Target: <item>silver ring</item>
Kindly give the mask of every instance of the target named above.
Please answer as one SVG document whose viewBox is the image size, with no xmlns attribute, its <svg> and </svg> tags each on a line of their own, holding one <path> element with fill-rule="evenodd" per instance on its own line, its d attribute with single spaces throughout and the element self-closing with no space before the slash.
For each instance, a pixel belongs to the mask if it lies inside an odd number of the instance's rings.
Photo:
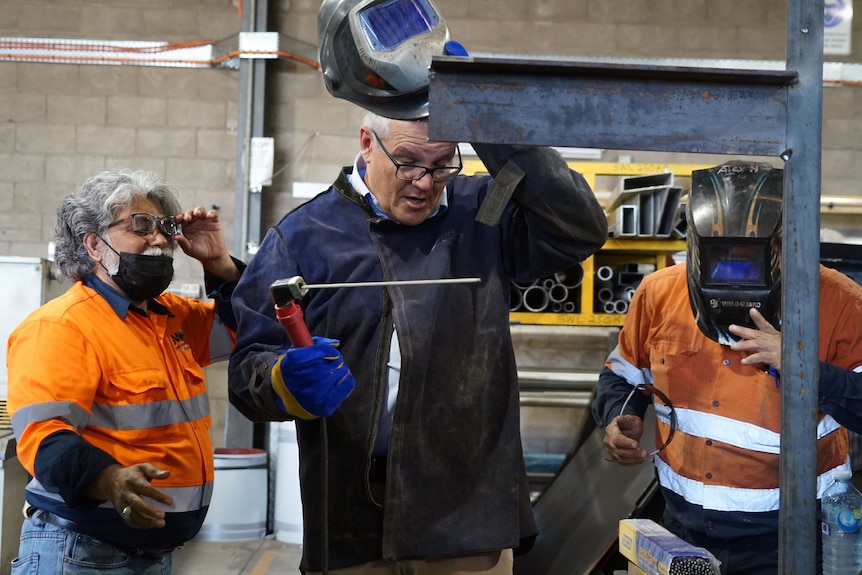
<svg viewBox="0 0 862 575">
<path fill-rule="evenodd" d="M 129 519 L 130 518 L 132 514 L 132 510 L 131 506 L 127 506 L 123 508 L 121 514 L 125 519 Z"/>
</svg>

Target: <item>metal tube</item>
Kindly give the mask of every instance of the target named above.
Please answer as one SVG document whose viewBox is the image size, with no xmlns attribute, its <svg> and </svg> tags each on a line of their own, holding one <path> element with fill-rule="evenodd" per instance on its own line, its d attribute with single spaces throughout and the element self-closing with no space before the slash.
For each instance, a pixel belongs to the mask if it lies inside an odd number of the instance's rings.
<svg viewBox="0 0 862 575">
<path fill-rule="evenodd" d="M 520 405 L 534 407 L 565 407 L 569 408 L 573 407 L 586 408 L 590 406 L 592 399 L 592 393 L 582 392 L 569 392 L 565 393 L 551 392 L 521 392 L 519 395 Z"/>
<path fill-rule="evenodd" d="M 563 285 L 558 283 L 554 283 L 548 290 L 550 300 L 555 303 L 561 303 L 565 301 L 568 297 L 569 293 L 569 289 Z"/>
<path fill-rule="evenodd" d="M 512 312 L 518 311 L 522 307 L 523 303 L 523 291 L 519 289 L 514 285 L 510 285 L 509 296 L 509 300 L 510 304 L 509 311 Z"/>
<path fill-rule="evenodd" d="M 612 300 L 614 296 L 613 291 L 609 288 L 602 288 L 597 291 L 596 298 L 602 303 L 608 302 Z"/>
<path fill-rule="evenodd" d="M 577 264 L 564 271 L 556 273 L 555 276 L 556 281 L 569 289 L 577 287 L 582 283 L 584 276 L 583 266 L 581 264 Z"/>
<path fill-rule="evenodd" d="M 535 312 L 541 312 L 546 310 L 549 305 L 549 299 L 547 290 L 539 286 L 533 286 L 524 291 L 524 306 L 528 311 Z"/>
<path fill-rule="evenodd" d="M 538 280 L 533 280 L 524 282 L 520 282 L 513 279 L 511 282 L 512 284 L 521 289 L 524 290 L 530 287 L 537 285 Z"/>
<path fill-rule="evenodd" d="M 609 281 L 613 279 L 614 275 L 613 269 L 609 266 L 600 266 L 596 271 L 596 276 L 598 280 L 603 281 Z"/>
</svg>

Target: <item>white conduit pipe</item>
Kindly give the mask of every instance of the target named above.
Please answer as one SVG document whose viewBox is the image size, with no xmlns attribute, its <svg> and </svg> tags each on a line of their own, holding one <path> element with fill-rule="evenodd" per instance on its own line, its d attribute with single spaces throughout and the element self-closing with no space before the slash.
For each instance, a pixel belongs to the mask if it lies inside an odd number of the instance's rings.
<svg viewBox="0 0 862 575">
<path fill-rule="evenodd" d="M 615 308 L 616 310 L 615 305 L 613 301 L 607 301 L 603 303 L 603 308 L 605 313 L 610 314 L 616 313 Z"/>
<path fill-rule="evenodd" d="M 563 311 L 566 313 L 574 313 L 576 308 L 576 306 L 574 302 L 568 301 L 563 303 Z"/>
<path fill-rule="evenodd" d="M 620 314 L 624 314 L 628 311 L 629 303 L 623 300 L 616 300 L 613 302 L 614 306 L 614 313 Z"/>
</svg>

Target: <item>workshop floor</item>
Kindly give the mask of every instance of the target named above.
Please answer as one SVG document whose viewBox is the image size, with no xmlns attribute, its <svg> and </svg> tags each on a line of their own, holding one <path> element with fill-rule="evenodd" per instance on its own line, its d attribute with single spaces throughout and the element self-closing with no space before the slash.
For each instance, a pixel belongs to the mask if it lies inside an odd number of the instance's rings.
<svg viewBox="0 0 862 575">
<path fill-rule="evenodd" d="M 270 536 L 270 538 L 242 541 L 191 541 L 182 548 L 174 552 L 173 563 L 173 575 L 298 575 L 302 550 L 301 546 L 281 542 Z"/>
</svg>

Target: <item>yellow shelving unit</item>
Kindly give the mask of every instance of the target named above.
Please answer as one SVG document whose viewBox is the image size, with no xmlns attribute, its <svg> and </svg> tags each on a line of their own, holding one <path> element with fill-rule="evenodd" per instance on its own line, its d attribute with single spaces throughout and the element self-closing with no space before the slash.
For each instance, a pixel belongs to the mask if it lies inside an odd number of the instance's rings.
<svg viewBox="0 0 862 575">
<path fill-rule="evenodd" d="M 511 312 L 510 319 L 512 323 L 541 325 L 621 326 L 626 314 L 594 313 L 595 302 L 595 274 L 597 261 L 601 264 L 618 262 L 623 260 L 654 264 L 657 269 L 665 267 L 671 254 L 685 250 L 685 240 L 680 240 L 641 238 L 609 239 L 599 252 L 582 263 L 584 274 L 583 280 L 580 285 L 580 313 Z"/>
<path fill-rule="evenodd" d="M 539 325 L 602 326 L 621 326 L 626 314 L 595 313 L 595 272 L 598 266 L 633 261 L 652 264 L 658 269 L 665 267 L 671 254 L 685 250 L 685 241 L 678 238 L 626 237 L 608 239 L 600 251 L 582 263 L 584 275 L 579 288 L 579 313 L 538 312 L 511 312 L 510 317 L 512 323 Z M 601 205 L 605 205 L 612 190 L 599 190 L 597 184 L 600 176 L 633 176 L 666 172 L 673 173 L 675 177 L 688 178 L 694 170 L 710 168 L 713 164 L 643 163 L 624 163 L 579 161 L 569 161 L 568 165 L 583 175 L 594 191 Z M 480 160 L 466 160 L 463 169 L 464 174 L 487 173 L 484 166 Z"/>
</svg>

